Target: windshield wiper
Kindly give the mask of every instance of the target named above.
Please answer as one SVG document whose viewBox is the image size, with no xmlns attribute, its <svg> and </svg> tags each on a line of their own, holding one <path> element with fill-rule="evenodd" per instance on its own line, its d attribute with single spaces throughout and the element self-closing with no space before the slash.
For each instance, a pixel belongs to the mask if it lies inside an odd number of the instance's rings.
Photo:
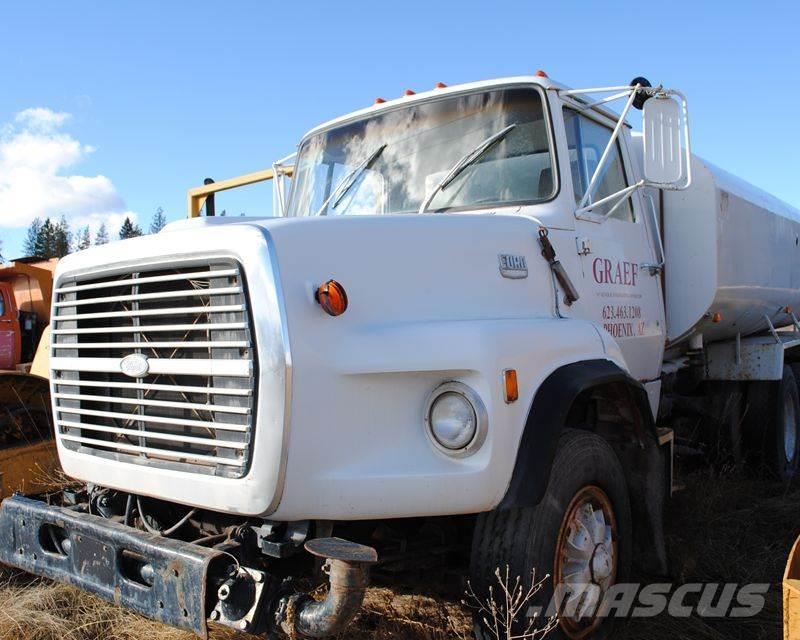
<svg viewBox="0 0 800 640">
<path fill-rule="evenodd" d="M 479 159 L 495 144 L 501 140 L 513 129 L 518 125 L 512 124 L 499 131 L 482 142 L 462 157 L 436 186 L 421 204 L 418 213 L 420 214 L 425 213 L 431 202 L 438 192 L 444 189 L 459 175 L 467 168 Z"/>
<path fill-rule="evenodd" d="M 332 201 L 331 208 L 335 209 L 363 172 L 370 167 L 375 160 L 382 154 L 388 144 L 383 144 L 374 151 L 340 181 L 330 195 L 325 200 L 317 212 L 316 216 L 326 215 L 324 212 L 328 205 Z"/>
</svg>

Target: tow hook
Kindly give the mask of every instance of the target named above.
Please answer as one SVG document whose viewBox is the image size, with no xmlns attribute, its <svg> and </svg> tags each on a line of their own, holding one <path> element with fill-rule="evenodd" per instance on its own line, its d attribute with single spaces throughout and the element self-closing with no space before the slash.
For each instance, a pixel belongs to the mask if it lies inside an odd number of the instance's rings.
<svg viewBox="0 0 800 640">
<path fill-rule="evenodd" d="M 377 552 L 371 547 L 333 537 L 313 539 L 305 543 L 306 550 L 313 555 L 326 560 L 323 570 L 329 575 L 330 588 L 325 598 L 319 602 L 305 594 L 294 594 L 281 597 L 275 609 L 275 625 L 291 638 L 299 636 L 311 638 L 321 638 L 339 633 L 351 622 L 361 607 L 368 582 L 369 566 L 377 561 Z"/>
</svg>

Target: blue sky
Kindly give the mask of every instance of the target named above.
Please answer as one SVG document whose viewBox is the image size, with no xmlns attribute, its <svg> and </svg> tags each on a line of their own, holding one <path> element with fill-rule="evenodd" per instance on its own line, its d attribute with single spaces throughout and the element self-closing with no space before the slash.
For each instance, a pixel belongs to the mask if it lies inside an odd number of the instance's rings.
<svg viewBox="0 0 800 640">
<path fill-rule="evenodd" d="M 799 2 L 603 2 L 406 2 L 7 2 L 0 23 L 0 234 L 8 259 L 21 254 L 25 227 L 33 214 L 66 214 L 74 226 L 108 219 L 114 235 L 121 217 L 130 213 L 146 228 L 156 208 L 162 206 L 171 220 L 185 216 L 186 190 L 209 176 L 219 179 L 267 167 L 272 161 L 293 151 L 303 133 L 321 121 L 369 105 L 376 96 L 397 97 L 406 87 L 423 90 L 442 80 L 449 84 L 546 70 L 552 77 L 574 87 L 624 83 L 638 74 L 685 91 L 690 102 L 694 151 L 800 208 L 800 118 L 796 115 L 800 97 L 800 48 L 796 33 L 800 18 Z M 219 198 L 218 209 L 257 214 L 271 210 L 269 186 Z"/>
</svg>

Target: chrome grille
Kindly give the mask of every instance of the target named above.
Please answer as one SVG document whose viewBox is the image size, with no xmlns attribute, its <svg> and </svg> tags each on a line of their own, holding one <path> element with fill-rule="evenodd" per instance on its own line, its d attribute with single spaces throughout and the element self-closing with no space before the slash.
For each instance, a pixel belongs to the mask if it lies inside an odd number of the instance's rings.
<svg viewBox="0 0 800 640">
<path fill-rule="evenodd" d="M 58 438 L 69 449 L 117 460 L 226 477 L 242 477 L 248 469 L 254 422 L 254 353 L 244 280 L 237 263 L 227 259 L 174 266 L 158 265 L 122 273 L 68 277 L 59 282 L 54 301 L 51 350 L 52 379 Z M 145 357 L 148 373 L 132 378 L 121 370 L 122 359 L 135 353 Z"/>
</svg>

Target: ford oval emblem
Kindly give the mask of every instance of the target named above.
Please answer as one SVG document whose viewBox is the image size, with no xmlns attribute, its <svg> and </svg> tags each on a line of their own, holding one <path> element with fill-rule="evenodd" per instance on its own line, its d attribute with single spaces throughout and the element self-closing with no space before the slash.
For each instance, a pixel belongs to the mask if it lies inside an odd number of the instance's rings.
<svg viewBox="0 0 800 640">
<path fill-rule="evenodd" d="M 149 373 L 149 365 L 148 358 L 141 354 L 134 353 L 126 356 L 120 361 L 120 370 L 126 375 L 133 378 L 141 378 L 145 376 Z"/>
</svg>

